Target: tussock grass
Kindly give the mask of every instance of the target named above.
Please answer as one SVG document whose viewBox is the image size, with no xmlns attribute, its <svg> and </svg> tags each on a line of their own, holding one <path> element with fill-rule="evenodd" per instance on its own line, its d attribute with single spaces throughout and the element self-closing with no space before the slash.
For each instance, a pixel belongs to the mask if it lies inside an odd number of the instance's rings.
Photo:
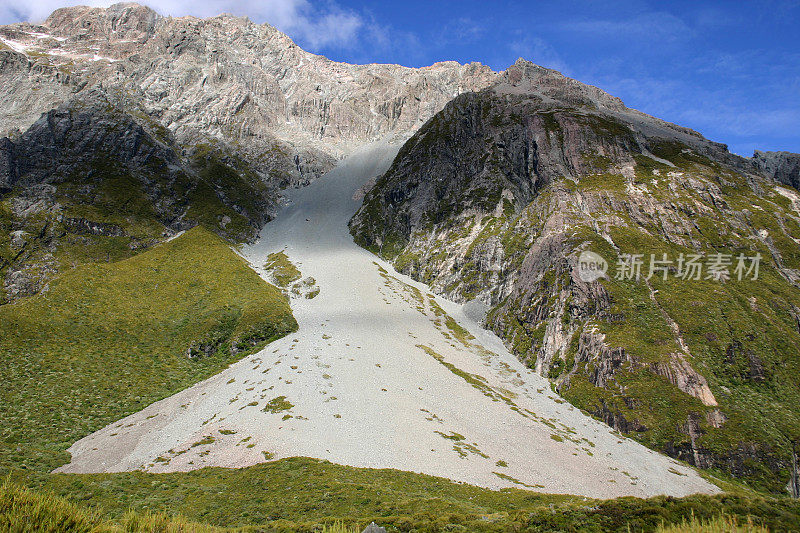
<svg viewBox="0 0 800 533">
<path fill-rule="evenodd" d="M 361 533 L 362 529 L 356 526 L 349 526 L 341 521 L 336 521 L 329 525 L 327 524 L 322 527 L 320 533 Z"/>
<path fill-rule="evenodd" d="M 271 271 L 276 284 L 282 287 L 286 287 L 293 282 L 301 279 L 301 273 L 294 264 L 290 261 L 285 253 L 282 251 L 267 255 L 267 260 L 264 266 L 266 270 Z"/>
<path fill-rule="evenodd" d="M 3 355 L 3 388 L 0 397 L 0 470 L 13 465 L 47 471 L 69 460 L 63 450 L 79 438 L 216 373 L 249 352 L 297 328 L 287 302 L 278 289 L 263 282 L 222 239 L 199 226 L 176 239 L 117 263 L 83 265 L 59 277 L 41 294 L 0 307 L 0 351 Z M 186 356 L 191 346 L 194 356 Z"/>
<path fill-rule="evenodd" d="M 604 501 L 537 493 L 514 489 L 493 491 L 409 472 L 353 468 L 297 457 L 239 470 L 209 467 L 192 473 L 158 474 L 131 473 L 84 476 L 53 476 L 52 491 L 33 491 L 7 480 L 0 486 L 0 531 L 69 533 L 76 532 L 104 532 L 215 533 L 221 531 L 290 531 L 336 533 L 357 533 L 372 520 L 390 531 L 479 531 L 483 532 L 540 531 L 699 533 L 764 533 L 768 531 L 793 531 L 800 522 L 800 502 L 789 500 L 725 495 L 678 498 L 660 497 L 646 499 L 626 498 Z M 67 487 L 72 499 L 83 500 L 78 504 L 59 496 Z"/>
<path fill-rule="evenodd" d="M 146 513 L 137 513 L 129 510 L 116 525 L 106 526 L 112 531 L 118 530 L 125 533 L 213 533 L 225 531 L 223 529 L 199 523 L 189 521 L 185 517 L 178 515 L 172 516 L 160 513 L 144 512 Z"/>
<path fill-rule="evenodd" d="M 184 517 L 149 512 L 139 513 L 128 511 L 118 521 L 111 521 L 103 518 L 101 512 L 77 505 L 53 494 L 35 492 L 6 480 L 0 487 L 0 531 L 19 533 L 35 532 L 58 533 L 212 533 L 223 530 L 211 526 L 191 522 Z"/>
<path fill-rule="evenodd" d="M 698 520 L 693 514 L 689 520 L 684 519 L 680 524 L 675 524 L 667 526 L 659 526 L 656 532 L 659 533 L 769 533 L 768 528 L 754 524 L 752 519 L 748 518 L 744 523 L 736 518 L 723 515 L 718 516 L 708 520 Z"/>
<path fill-rule="evenodd" d="M 98 515 L 56 496 L 36 493 L 10 482 L 6 480 L 0 487 L 0 530 L 5 531 L 22 533 L 27 532 L 47 532 L 56 533 L 100 531 L 102 521 Z"/>
<path fill-rule="evenodd" d="M 286 458 L 241 469 L 205 468 L 190 472 L 152 474 L 139 472 L 81 475 L 14 475 L 19 482 L 101 510 L 105 519 L 118 523 L 130 509 L 140 515 L 147 512 L 183 516 L 189 521 L 230 528 L 254 528 L 261 531 L 315 531 L 339 521 L 348 525 L 365 525 L 373 521 L 391 531 L 591 531 L 654 531 L 660 525 L 678 524 L 693 517 L 707 521 L 723 514 L 745 525 L 750 516 L 754 524 L 780 531 L 792 531 L 800 521 L 800 502 L 786 498 L 767 498 L 751 495 L 692 496 L 683 498 L 657 497 L 648 499 L 626 498 L 603 501 L 533 492 L 527 487 L 494 491 L 431 476 L 389 469 L 355 468 L 307 458 Z"/>
</svg>

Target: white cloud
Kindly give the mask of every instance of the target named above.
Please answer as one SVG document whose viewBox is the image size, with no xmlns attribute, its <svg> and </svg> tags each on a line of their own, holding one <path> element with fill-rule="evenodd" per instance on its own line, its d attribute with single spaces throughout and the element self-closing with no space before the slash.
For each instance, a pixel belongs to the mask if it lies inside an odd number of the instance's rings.
<svg viewBox="0 0 800 533">
<path fill-rule="evenodd" d="M 416 33 L 399 30 L 389 25 L 380 23 L 374 16 L 370 15 L 365 25 L 363 40 L 366 45 L 362 47 L 360 51 L 351 58 L 353 61 L 365 63 L 375 61 L 376 57 L 383 58 L 388 57 L 397 62 L 404 61 L 414 63 L 423 57 L 425 48 Z"/>
<path fill-rule="evenodd" d="M 484 36 L 487 31 L 487 27 L 479 23 L 468 17 L 461 17 L 450 21 L 441 28 L 439 39 L 440 44 L 448 44 L 453 42 L 464 43 L 472 42 Z"/>
<path fill-rule="evenodd" d="M 109 5 L 114 2 L 93 0 L 75 1 L 72 2 L 59 0 L 5 0 L 0 7 L 0 23 L 5 24 L 22 21 L 41 22 L 53 11 L 58 8 L 68 5 L 77 5 L 104 6 Z"/>
<path fill-rule="evenodd" d="M 357 13 L 344 9 L 333 3 L 313 3 L 307 0 L 203 0 L 192 2 L 181 0 L 145 0 L 140 3 L 148 5 L 163 15 L 208 17 L 226 13 L 248 16 L 256 22 L 267 22 L 289 35 L 295 40 L 313 50 L 325 47 L 348 47 L 353 45 L 364 23 L 363 18 Z M 107 0 L 3 0 L 0 10 L 0 24 L 22 21 L 42 22 L 54 9 L 68 5 L 108 6 L 115 2 Z"/>
</svg>

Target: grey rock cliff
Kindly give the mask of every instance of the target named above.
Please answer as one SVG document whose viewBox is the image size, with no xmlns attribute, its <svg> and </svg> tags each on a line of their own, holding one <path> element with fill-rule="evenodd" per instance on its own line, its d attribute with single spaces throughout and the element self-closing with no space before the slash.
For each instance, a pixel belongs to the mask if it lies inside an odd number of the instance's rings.
<svg viewBox="0 0 800 533">
<path fill-rule="evenodd" d="M 57 108 L 44 113 L 28 130 L 12 139 L 0 139 L 0 226 L 9 239 L 0 239 L 0 304 L 39 292 L 55 274 L 93 256 L 95 260 L 111 260 L 111 252 L 121 259 L 179 231 L 201 224 L 234 241 L 252 240 L 277 206 L 277 193 L 243 162 L 209 147 L 184 154 L 170 134 L 147 120 L 137 121 L 134 116 L 112 105 L 101 90 L 82 92 Z"/>
<path fill-rule="evenodd" d="M 800 154 L 785 152 L 765 152 L 756 150 L 752 159 L 756 166 L 767 175 L 779 182 L 796 188 L 800 188 Z"/>
<path fill-rule="evenodd" d="M 0 77 L 16 96 L 0 103 L 0 116 L 7 118 L 3 127 L 25 129 L 42 113 L 84 86 L 100 86 L 121 108 L 137 107 L 172 132 L 180 143 L 192 144 L 212 139 L 223 142 L 262 174 L 285 184 L 302 184 L 332 167 L 333 161 L 360 144 L 389 135 L 408 136 L 459 93 L 483 88 L 495 80 L 496 74 L 483 65 L 446 62 L 419 69 L 390 65 L 353 65 L 335 62 L 304 51 L 274 27 L 227 15 L 204 19 L 190 17 L 166 18 L 138 4 L 117 4 L 109 8 L 70 7 L 57 10 L 41 25 L 17 24 L 0 28 L 5 58 L 0 57 Z M 35 85 L 49 95 L 43 99 L 19 102 L 26 89 Z"/>
</svg>

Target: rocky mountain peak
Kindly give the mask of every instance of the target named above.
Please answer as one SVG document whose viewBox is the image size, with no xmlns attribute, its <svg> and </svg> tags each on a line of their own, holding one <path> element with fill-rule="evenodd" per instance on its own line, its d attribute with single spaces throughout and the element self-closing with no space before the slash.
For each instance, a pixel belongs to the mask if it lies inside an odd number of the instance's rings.
<svg viewBox="0 0 800 533">
<path fill-rule="evenodd" d="M 301 49 L 289 37 L 268 24 L 256 24 L 246 18 L 224 15 L 203 19 L 192 17 L 163 17 L 145 6 L 126 2 L 106 8 L 74 7 L 56 10 L 42 26 L 23 23 L 0 27 L 0 53 L 14 60 L 0 60 L 0 77 L 9 95 L 0 106 L 1 135 L 30 127 L 41 114 L 58 106 L 89 87 L 101 88 L 118 107 L 143 115 L 170 131 L 181 145 L 218 144 L 247 161 L 269 181 L 294 185 L 303 184 L 331 167 L 334 161 L 364 143 L 388 136 L 408 137 L 457 94 L 483 89 L 496 81 L 497 74 L 484 65 L 444 62 L 421 68 L 374 64 L 356 65 L 336 62 Z M 38 94 L 34 99 L 30 88 L 36 85 Z"/>
<path fill-rule="evenodd" d="M 495 91 L 499 93 L 523 94 L 529 96 L 537 96 L 547 101 L 593 109 L 603 108 L 618 111 L 627 110 L 621 99 L 615 97 L 596 87 L 582 83 L 566 76 L 556 70 L 540 66 L 520 57 L 516 62 L 503 72 Z"/>
<path fill-rule="evenodd" d="M 107 8 L 95 8 L 83 6 L 68 7 L 57 9 L 46 20 L 43 25 L 57 35 L 71 37 L 77 39 L 92 39 L 103 38 L 111 40 L 140 40 L 148 38 L 153 35 L 157 23 L 162 17 L 151 8 L 135 3 L 126 2 L 114 4 Z"/>
<path fill-rule="evenodd" d="M 519 57 L 515 62 L 504 71 L 502 79 L 511 85 L 518 86 L 524 81 L 532 83 L 546 76 L 550 76 L 563 78 L 564 76 L 559 71 L 541 66 L 521 57 Z"/>
</svg>

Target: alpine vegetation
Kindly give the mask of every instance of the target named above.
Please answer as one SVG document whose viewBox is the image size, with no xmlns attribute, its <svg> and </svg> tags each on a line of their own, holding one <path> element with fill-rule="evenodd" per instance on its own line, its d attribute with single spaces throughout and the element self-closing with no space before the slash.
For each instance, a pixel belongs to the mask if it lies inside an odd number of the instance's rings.
<svg viewBox="0 0 800 533">
<path fill-rule="evenodd" d="M 337 62 L 304 50 L 278 29 L 237 16 L 165 17 L 145 6 L 127 3 L 106 7 L 63 7 L 41 22 L 0 26 L 0 471 L 0 530 L 19 531 L 790 531 L 800 523 L 800 154 L 761 151 L 746 159 L 691 129 L 636 111 L 605 91 L 521 58 L 500 73 L 480 63 L 441 62 L 423 68 Z"/>
</svg>

